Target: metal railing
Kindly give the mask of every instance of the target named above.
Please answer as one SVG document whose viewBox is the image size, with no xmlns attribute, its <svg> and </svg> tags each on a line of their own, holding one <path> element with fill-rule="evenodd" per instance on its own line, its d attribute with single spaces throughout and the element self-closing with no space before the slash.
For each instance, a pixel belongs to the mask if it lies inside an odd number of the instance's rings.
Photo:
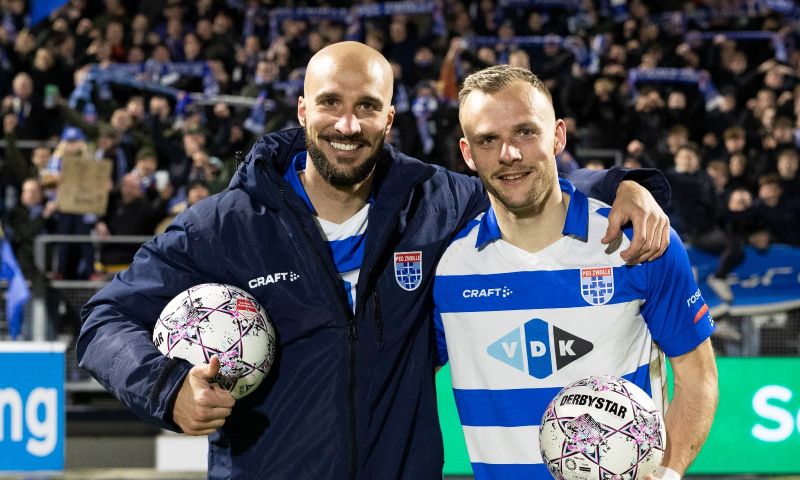
<svg viewBox="0 0 800 480">
<path fill-rule="evenodd" d="M 91 235 L 38 235 L 34 243 L 34 262 L 39 272 L 47 272 L 47 258 L 48 246 L 54 244 L 84 244 L 88 243 L 98 246 L 104 244 L 141 244 L 153 238 L 152 236 L 135 236 L 131 235 L 102 237 Z M 47 315 L 46 300 L 43 293 L 39 292 L 33 295 L 32 301 L 31 332 L 31 338 L 35 341 L 43 341 L 47 339 Z M 80 289 L 98 290 L 108 282 L 101 281 L 72 280 L 51 280 L 50 286 L 59 290 Z"/>
</svg>

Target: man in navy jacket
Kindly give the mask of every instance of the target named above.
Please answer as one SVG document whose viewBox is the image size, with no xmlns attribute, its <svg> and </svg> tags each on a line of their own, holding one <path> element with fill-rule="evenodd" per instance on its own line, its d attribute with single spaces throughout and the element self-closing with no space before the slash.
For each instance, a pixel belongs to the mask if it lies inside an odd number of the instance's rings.
<svg viewBox="0 0 800 480">
<path fill-rule="evenodd" d="M 479 181 L 408 157 L 382 142 L 393 121 L 391 66 L 377 51 L 350 41 L 323 48 L 309 63 L 297 115 L 304 128 L 267 135 L 257 142 L 227 189 L 181 213 L 167 232 L 142 246 L 129 270 L 119 275 L 83 308 L 84 322 L 78 342 L 78 359 L 104 386 L 141 417 L 167 429 L 209 437 L 209 478 L 342 479 L 440 479 L 444 459 L 434 384 L 434 337 L 431 316 L 431 289 L 435 264 L 454 233 L 488 205 Z M 205 381 L 220 367 L 218 361 L 194 367 L 182 360 L 165 358 L 151 343 L 151 331 L 161 310 L 171 298 L 186 288 L 204 282 L 219 282 L 246 288 L 270 312 L 277 334 L 276 360 L 262 386 L 235 403 L 229 393 Z M 623 209 L 617 206 L 607 239 L 615 238 L 620 224 L 632 218 L 640 238 L 628 252 L 632 260 L 645 260 L 664 251 L 667 224 L 651 197 L 630 182 L 620 183 L 627 172 L 612 170 L 601 177 L 571 177 L 580 187 L 610 203 L 614 194 L 628 198 Z M 356 239 L 356 285 L 350 290 L 330 229 L 361 215 L 364 219 Z M 629 171 L 665 201 L 669 189 L 661 177 Z M 418 275 L 400 275 L 395 270 L 405 262 L 417 268 Z M 257 282 L 270 274 L 275 282 Z"/>
</svg>

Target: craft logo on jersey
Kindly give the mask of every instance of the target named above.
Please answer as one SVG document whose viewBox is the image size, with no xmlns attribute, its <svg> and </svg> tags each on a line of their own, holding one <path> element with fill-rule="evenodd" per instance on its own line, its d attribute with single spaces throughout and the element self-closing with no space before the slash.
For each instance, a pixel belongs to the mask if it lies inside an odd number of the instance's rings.
<svg viewBox="0 0 800 480">
<path fill-rule="evenodd" d="M 588 354 L 594 348 L 592 343 L 553 325 L 551 333 L 549 324 L 543 320 L 536 318 L 528 321 L 523 325 L 514 329 L 492 343 L 487 348 L 487 353 L 494 358 L 537 379 L 543 379 L 551 375 L 553 371 L 562 369 L 574 361 Z"/>
<path fill-rule="evenodd" d="M 420 286 L 422 278 L 422 251 L 417 251 L 413 252 L 394 252 L 395 279 L 401 288 L 408 291 L 412 291 Z"/>
<path fill-rule="evenodd" d="M 610 301 L 614 293 L 614 286 L 613 269 L 610 267 L 601 267 L 599 268 L 582 268 L 580 271 L 581 275 L 580 282 L 581 296 L 591 305 L 601 305 Z"/>
</svg>

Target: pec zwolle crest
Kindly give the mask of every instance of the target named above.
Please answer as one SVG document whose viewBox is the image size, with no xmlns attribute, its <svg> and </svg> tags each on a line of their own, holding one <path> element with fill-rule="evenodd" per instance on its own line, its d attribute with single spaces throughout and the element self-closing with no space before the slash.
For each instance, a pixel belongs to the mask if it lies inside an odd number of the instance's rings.
<svg viewBox="0 0 800 480">
<path fill-rule="evenodd" d="M 582 297 L 591 305 L 601 305 L 610 301 L 614 293 L 614 286 L 613 269 L 610 267 L 602 267 L 598 268 L 585 268 L 581 269 L 580 287 Z"/>
<path fill-rule="evenodd" d="M 421 283 L 422 276 L 421 251 L 414 252 L 394 252 L 394 259 L 395 278 L 400 287 L 408 291 L 412 291 L 418 288 Z"/>
</svg>

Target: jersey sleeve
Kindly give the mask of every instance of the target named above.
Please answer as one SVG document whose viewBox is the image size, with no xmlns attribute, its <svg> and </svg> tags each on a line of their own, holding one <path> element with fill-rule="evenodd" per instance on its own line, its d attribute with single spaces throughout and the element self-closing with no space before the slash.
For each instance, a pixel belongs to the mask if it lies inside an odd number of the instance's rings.
<svg viewBox="0 0 800 480">
<path fill-rule="evenodd" d="M 707 305 L 695 280 L 685 248 L 675 231 L 671 229 L 670 236 L 670 244 L 663 256 L 645 265 L 647 269 L 647 290 L 645 294 L 646 301 L 642 307 L 642 314 L 654 339 L 667 356 L 673 357 L 682 355 L 692 350 L 709 337 L 715 327 Z"/>
</svg>

